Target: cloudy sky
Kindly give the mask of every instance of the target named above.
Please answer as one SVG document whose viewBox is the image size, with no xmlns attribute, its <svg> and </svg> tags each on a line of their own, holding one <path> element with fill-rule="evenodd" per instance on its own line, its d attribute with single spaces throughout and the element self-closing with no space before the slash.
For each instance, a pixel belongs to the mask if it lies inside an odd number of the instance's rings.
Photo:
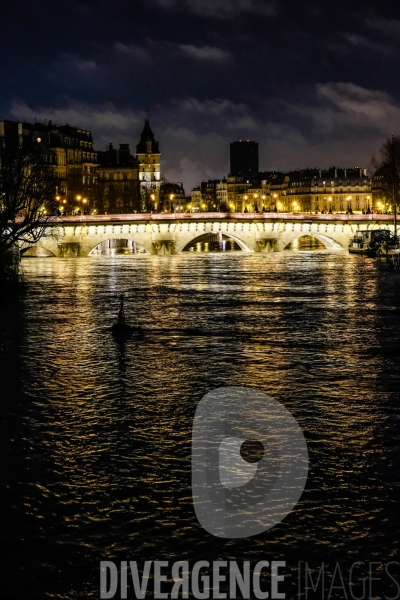
<svg viewBox="0 0 400 600">
<path fill-rule="evenodd" d="M 400 3 L 368 0 L 327 3 L 316 1 L 291 2 L 276 0 L 103 0 L 88 1 L 60 0 L 21 1 L 2 6 L 0 25 L 1 73 L 0 118 L 37 120 L 51 119 L 58 124 L 67 123 L 92 130 L 96 149 L 104 149 L 107 142 L 136 144 L 148 109 L 152 126 L 161 148 L 163 174 L 169 181 L 183 181 L 187 192 L 203 179 L 218 177 L 229 173 L 229 142 L 239 138 L 259 141 L 261 170 L 285 170 L 308 167 L 351 166 L 368 166 L 371 156 L 391 133 L 400 135 Z"/>
</svg>

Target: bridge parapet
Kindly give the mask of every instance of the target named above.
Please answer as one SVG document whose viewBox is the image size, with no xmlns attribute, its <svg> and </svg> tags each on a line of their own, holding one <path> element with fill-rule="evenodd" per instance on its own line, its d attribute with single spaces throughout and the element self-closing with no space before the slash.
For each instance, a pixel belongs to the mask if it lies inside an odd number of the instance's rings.
<svg viewBox="0 0 400 600">
<path fill-rule="evenodd" d="M 393 222 L 393 215 L 389 214 L 348 214 L 336 213 L 328 214 L 290 213 L 277 213 L 273 212 L 257 213 L 225 213 L 213 212 L 205 213 L 144 213 L 122 214 L 90 215 L 79 215 L 58 217 L 53 220 L 54 225 L 67 224 L 95 223 L 142 222 L 148 223 L 155 222 L 212 221 L 252 221 L 265 222 L 272 221 L 276 222 L 293 221 L 303 221 L 308 222 L 321 221 L 336 222 L 334 221 L 361 223 L 382 223 L 386 222 L 389 223 Z"/>
</svg>

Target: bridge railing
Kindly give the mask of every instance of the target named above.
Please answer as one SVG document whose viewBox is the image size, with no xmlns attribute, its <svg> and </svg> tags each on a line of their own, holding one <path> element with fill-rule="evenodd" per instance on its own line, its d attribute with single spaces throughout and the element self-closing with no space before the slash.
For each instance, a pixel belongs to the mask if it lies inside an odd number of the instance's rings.
<svg viewBox="0 0 400 600">
<path fill-rule="evenodd" d="M 94 223 L 117 222 L 138 222 L 161 221 L 168 222 L 189 220 L 222 220 L 259 221 L 283 221 L 287 220 L 294 221 L 312 222 L 316 221 L 333 222 L 341 221 L 352 222 L 393 222 L 393 215 L 389 214 L 341 214 L 343 213 L 329 214 L 289 213 L 270 212 L 252 213 L 232 213 L 210 212 L 203 212 L 199 213 L 143 213 L 121 214 L 89 215 L 60 216 L 53 220 L 53 224 Z"/>
</svg>

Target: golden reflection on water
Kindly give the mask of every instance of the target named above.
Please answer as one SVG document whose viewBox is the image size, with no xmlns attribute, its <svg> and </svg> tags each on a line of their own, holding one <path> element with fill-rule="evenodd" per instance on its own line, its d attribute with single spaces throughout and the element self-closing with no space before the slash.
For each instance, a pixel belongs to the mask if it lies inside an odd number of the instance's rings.
<svg viewBox="0 0 400 600">
<path fill-rule="evenodd" d="M 64 599 L 80 597 L 68 587 L 71 577 L 83 598 L 96 597 L 98 559 L 223 559 L 250 560 L 271 555 L 293 561 L 345 559 L 351 555 L 363 560 L 393 553 L 399 538 L 387 518 L 397 518 L 398 483 L 399 383 L 397 362 L 399 343 L 399 282 L 378 269 L 376 262 L 338 252 L 285 252 L 267 255 L 194 253 L 169 257 L 97 257 L 76 260 L 30 259 L 23 262 L 28 291 L 16 309 L 21 323 L 16 357 L 20 371 L 18 392 L 12 387 L 12 370 L 5 374 L 5 404 L 13 408 L 6 434 L 19 442 L 11 457 L 15 464 L 11 482 L 12 505 L 7 536 L 19 540 L 28 535 L 43 577 L 54 592 L 59 584 L 48 575 L 54 570 L 62 573 Z M 196 404 L 207 391 L 223 385 L 251 386 L 278 399 L 291 411 L 303 429 L 310 451 L 310 476 L 301 500 L 285 521 L 256 539 L 226 542 L 212 538 L 197 525 L 191 500 L 190 473 L 191 426 Z M 118 313 L 118 296 L 124 293 L 127 321 L 145 328 L 144 337 L 115 341 L 109 330 Z M 73 575 L 70 566 L 78 563 L 82 566 Z M 5 352 L 7 339 L 0 348 Z"/>
</svg>

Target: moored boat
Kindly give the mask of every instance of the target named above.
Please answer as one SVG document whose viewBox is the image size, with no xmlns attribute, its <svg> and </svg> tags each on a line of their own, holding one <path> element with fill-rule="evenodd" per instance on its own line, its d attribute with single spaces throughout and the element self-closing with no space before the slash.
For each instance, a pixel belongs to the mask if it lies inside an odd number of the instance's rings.
<svg viewBox="0 0 400 600">
<path fill-rule="evenodd" d="M 375 230 L 359 230 L 350 241 L 349 246 L 349 253 L 362 254 L 369 256 L 376 256 L 381 246 L 390 236 L 389 230 L 379 229 Z"/>
<path fill-rule="evenodd" d="M 392 262 L 396 259 L 399 260 L 400 254 L 400 244 L 398 238 L 394 236 L 390 236 L 389 238 L 382 243 L 379 247 L 377 254 L 378 258 L 382 258 Z"/>
</svg>

